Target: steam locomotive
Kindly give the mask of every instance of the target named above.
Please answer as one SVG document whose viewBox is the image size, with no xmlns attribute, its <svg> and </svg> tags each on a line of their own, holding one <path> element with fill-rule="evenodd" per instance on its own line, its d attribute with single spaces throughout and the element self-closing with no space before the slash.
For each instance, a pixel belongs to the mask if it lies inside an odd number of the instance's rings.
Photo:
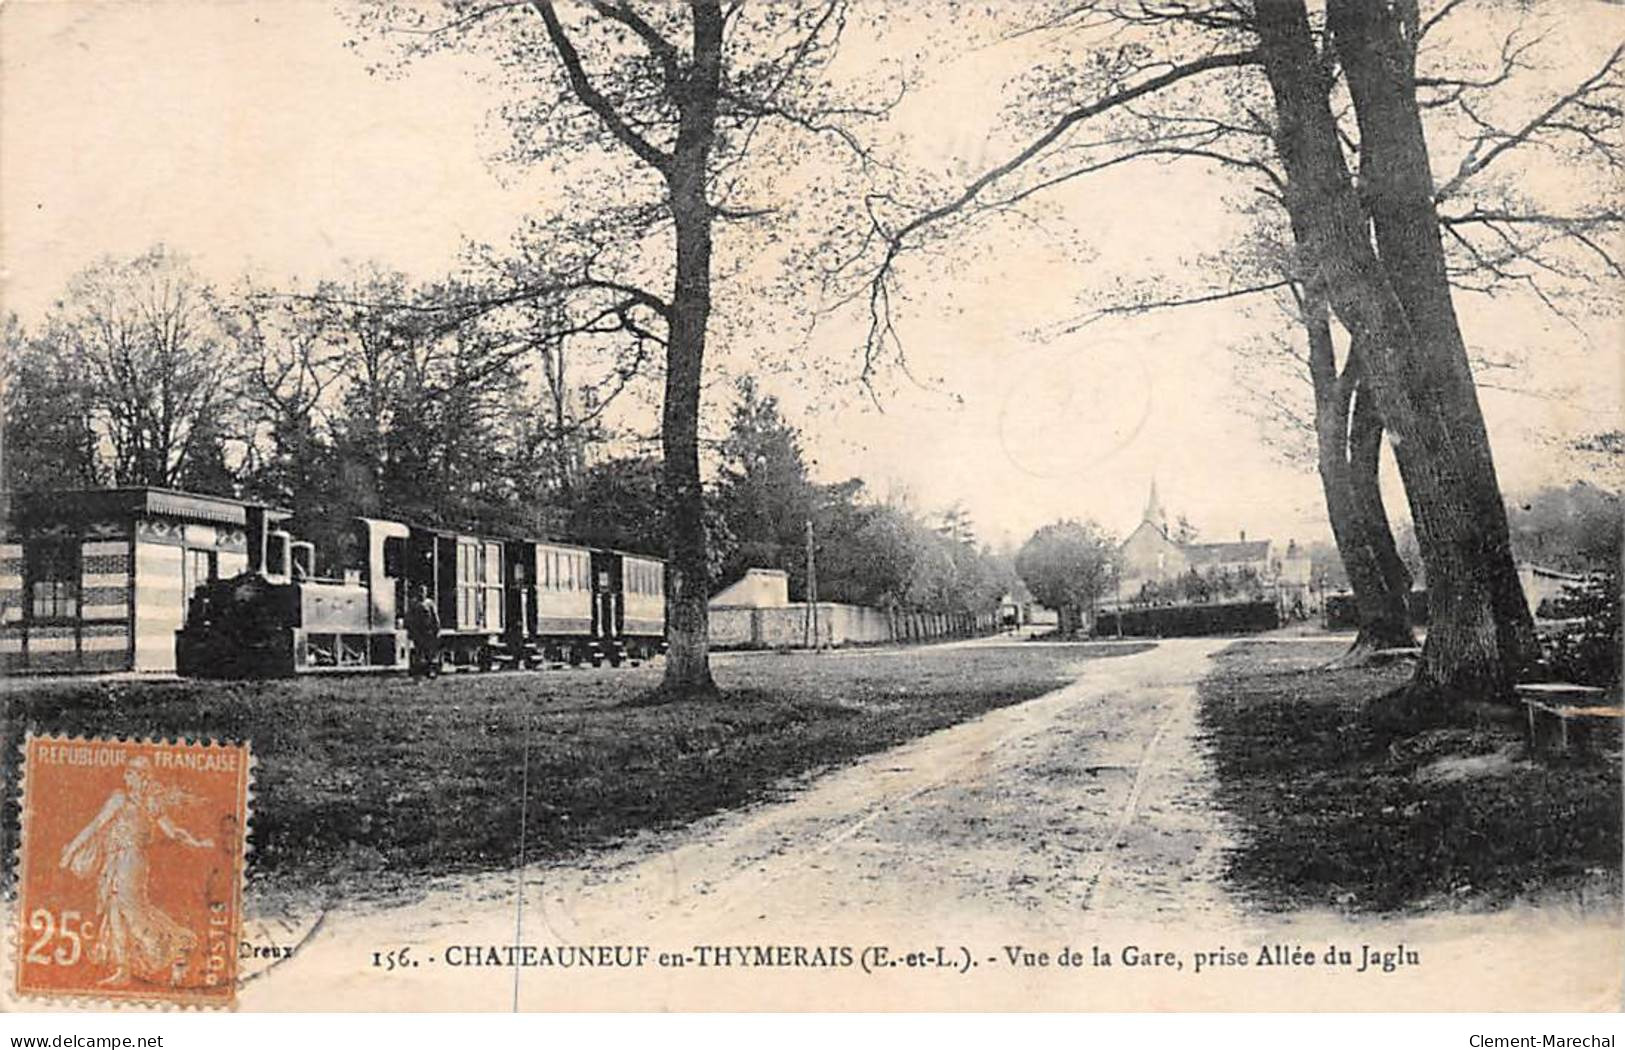
<svg viewBox="0 0 1625 1050">
<path fill-rule="evenodd" d="M 287 514 L 252 505 L 248 510 L 248 568 L 242 575 L 201 584 L 191 598 L 186 624 L 176 634 L 177 671 L 196 677 L 264 677 L 333 672 L 404 670 L 410 662 L 410 643 L 404 625 L 405 610 L 420 585 L 440 612 L 441 662 L 448 667 L 482 669 L 635 662 L 654 657 L 665 649 L 665 562 L 652 557 L 563 543 L 442 530 L 371 518 L 354 518 L 347 540 L 347 565 L 341 578 L 317 579 L 314 545 L 294 538 L 283 528 Z"/>
</svg>

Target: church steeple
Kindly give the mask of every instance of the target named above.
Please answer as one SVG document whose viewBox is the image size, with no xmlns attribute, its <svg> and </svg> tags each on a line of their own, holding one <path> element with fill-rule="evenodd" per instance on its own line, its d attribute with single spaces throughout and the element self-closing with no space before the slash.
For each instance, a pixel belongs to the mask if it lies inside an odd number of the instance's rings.
<svg viewBox="0 0 1625 1050">
<path fill-rule="evenodd" d="M 1151 480 L 1147 503 L 1143 515 L 1143 521 L 1151 524 L 1166 536 L 1167 530 L 1166 515 L 1159 498 L 1155 477 Z"/>
</svg>

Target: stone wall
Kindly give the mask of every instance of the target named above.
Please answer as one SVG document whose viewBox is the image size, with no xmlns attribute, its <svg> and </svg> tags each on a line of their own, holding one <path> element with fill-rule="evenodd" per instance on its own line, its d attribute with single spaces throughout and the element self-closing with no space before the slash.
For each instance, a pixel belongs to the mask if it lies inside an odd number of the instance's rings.
<svg viewBox="0 0 1625 1050">
<path fill-rule="evenodd" d="M 992 611 L 976 614 L 947 614 L 899 611 L 893 612 L 866 606 L 817 602 L 818 643 L 829 647 L 934 640 L 988 633 L 996 629 L 996 614 Z M 805 602 L 776 607 L 713 606 L 710 611 L 710 638 L 713 649 L 807 648 L 809 637 Z"/>
<path fill-rule="evenodd" d="M 712 597 L 709 603 L 714 607 L 785 607 L 789 604 L 788 587 L 788 574 L 783 570 L 759 568 L 751 568 L 739 579 Z"/>
</svg>

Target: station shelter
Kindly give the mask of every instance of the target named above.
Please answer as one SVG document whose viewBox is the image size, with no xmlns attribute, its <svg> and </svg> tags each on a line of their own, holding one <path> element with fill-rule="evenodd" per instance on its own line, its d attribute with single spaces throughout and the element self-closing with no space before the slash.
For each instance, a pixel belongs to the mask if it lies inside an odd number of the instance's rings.
<svg viewBox="0 0 1625 1050">
<path fill-rule="evenodd" d="M 199 583 L 243 573 L 248 563 L 248 504 L 228 498 L 147 487 L 15 493 L 0 529 L 0 674 L 21 672 L 116 671 L 172 672 L 175 667 L 175 632 L 185 623 L 190 596 Z M 287 518 L 287 512 L 267 511 L 267 518 Z"/>
</svg>

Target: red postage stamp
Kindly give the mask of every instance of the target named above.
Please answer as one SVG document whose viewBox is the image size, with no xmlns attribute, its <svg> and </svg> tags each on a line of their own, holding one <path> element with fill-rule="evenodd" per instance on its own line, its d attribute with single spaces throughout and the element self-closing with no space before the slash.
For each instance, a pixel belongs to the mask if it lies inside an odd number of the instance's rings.
<svg viewBox="0 0 1625 1050">
<path fill-rule="evenodd" d="M 227 1007 L 234 1001 L 249 797 L 250 755 L 247 745 L 30 736 L 25 741 L 15 971 L 18 996 L 90 998 Z"/>
</svg>

